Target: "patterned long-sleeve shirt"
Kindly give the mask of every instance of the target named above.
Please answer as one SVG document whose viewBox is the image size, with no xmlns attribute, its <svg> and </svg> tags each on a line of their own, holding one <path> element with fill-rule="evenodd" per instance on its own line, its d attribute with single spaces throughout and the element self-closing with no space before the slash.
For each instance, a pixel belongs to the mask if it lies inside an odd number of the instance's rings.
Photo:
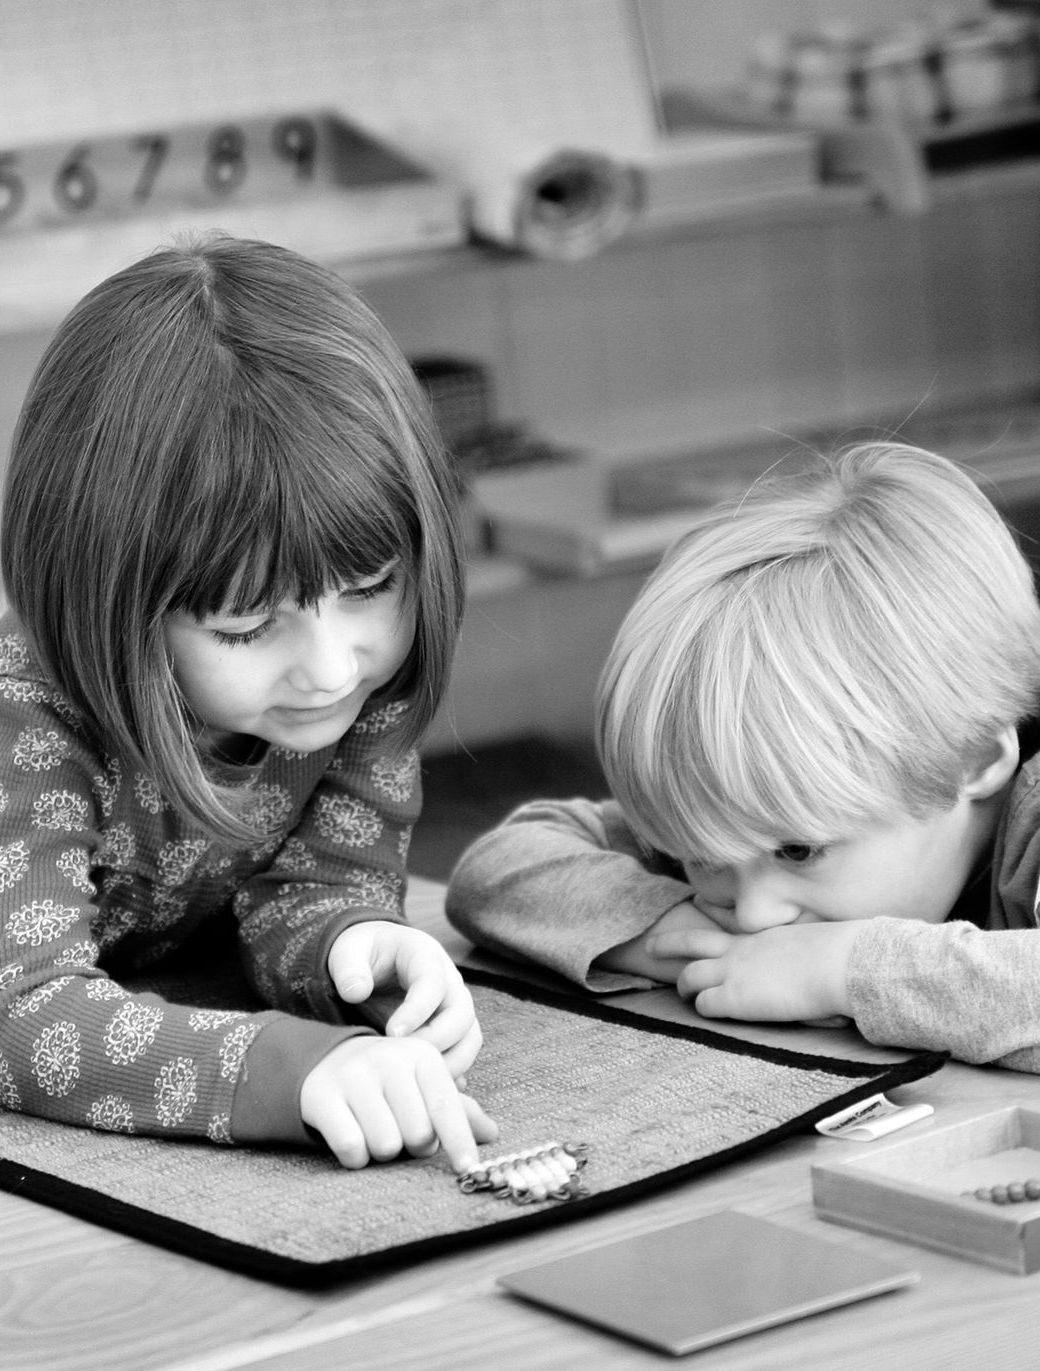
<svg viewBox="0 0 1040 1371">
<path fill-rule="evenodd" d="M 407 844 L 421 802 L 418 754 L 393 748 L 394 732 L 408 705 L 397 701 L 367 708 L 336 746 L 306 755 L 263 745 L 250 765 L 211 765 L 215 780 L 249 788 L 256 845 L 243 851 L 218 844 L 171 809 L 151 777 L 96 749 L 67 700 L 45 679 L 12 615 L 0 619 L 0 1106 L 85 1126 L 153 1134 L 207 1136 L 217 1142 L 307 1141 L 297 1099 L 305 1073 L 340 1040 L 368 1029 L 336 996 L 327 971 L 327 952 L 342 929 L 368 919 L 403 921 Z M 253 1013 L 185 1005 L 128 986 L 189 943 L 193 950 L 223 944 L 220 932 L 233 923 L 246 976 L 266 1009 Z"/>
</svg>

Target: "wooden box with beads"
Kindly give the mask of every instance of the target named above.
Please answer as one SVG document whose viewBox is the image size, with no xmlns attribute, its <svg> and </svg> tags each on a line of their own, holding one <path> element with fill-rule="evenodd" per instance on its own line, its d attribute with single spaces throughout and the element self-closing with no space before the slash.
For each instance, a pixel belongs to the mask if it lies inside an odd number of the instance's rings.
<svg viewBox="0 0 1040 1371">
<path fill-rule="evenodd" d="M 1040 1269 L 1040 1111 L 1011 1106 L 945 1127 L 934 1125 L 916 1137 L 871 1147 L 841 1161 L 812 1165 L 813 1205 L 820 1218 L 914 1243 L 1025 1276 Z"/>
</svg>

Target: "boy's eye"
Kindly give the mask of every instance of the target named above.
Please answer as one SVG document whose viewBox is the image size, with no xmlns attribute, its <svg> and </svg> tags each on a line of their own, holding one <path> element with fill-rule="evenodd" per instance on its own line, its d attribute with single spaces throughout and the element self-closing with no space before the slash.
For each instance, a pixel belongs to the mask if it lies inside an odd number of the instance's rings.
<svg viewBox="0 0 1040 1371">
<path fill-rule="evenodd" d="M 802 843 L 793 842 L 784 844 L 774 850 L 774 855 L 780 860 L 797 865 L 805 864 L 818 859 L 825 852 L 825 847 Z"/>
</svg>

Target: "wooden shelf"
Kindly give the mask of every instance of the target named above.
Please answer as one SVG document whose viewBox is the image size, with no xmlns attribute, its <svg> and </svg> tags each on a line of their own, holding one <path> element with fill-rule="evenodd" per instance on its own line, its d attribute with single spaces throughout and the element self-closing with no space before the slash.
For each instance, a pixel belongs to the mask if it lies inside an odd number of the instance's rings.
<svg viewBox="0 0 1040 1371">
<path fill-rule="evenodd" d="M 856 181 L 885 207 L 896 212 L 921 213 L 939 199 L 947 200 L 982 189 L 998 190 L 1040 185 L 1040 104 L 1032 101 L 944 122 L 900 122 L 890 118 L 812 125 L 778 115 L 751 101 L 743 91 L 714 92 L 709 98 L 679 89 L 663 95 L 663 107 L 669 127 L 678 131 L 714 119 L 739 127 L 778 130 L 812 130 L 820 137 L 824 182 Z"/>
<path fill-rule="evenodd" d="M 351 243 L 379 241 L 392 245 L 396 236 L 391 214 L 386 215 L 385 232 L 377 232 L 374 224 L 359 226 L 358 207 L 341 194 L 332 193 L 321 197 L 230 206 L 221 212 L 182 212 L 107 220 L 81 226 L 73 224 L 40 231 L 18 231 L 0 235 L 0 335 L 50 330 L 85 293 L 112 274 L 177 236 L 210 228 L 280 242 L 319 260 L 327 261 L 359 279 L 409 270 L 432 271 L 465 254 L 461 222 L 453 226 L 443 218 L 432 226 L 430 240 L 399 244 L 398 251 L 351 251 Z"/>
<path fill-rule="evenodd" d="M 449 240 L 376 254 L 351 254 L 350 208 L 330 202 L 306 207 L 290 203 L 240 207 L 204 222 L 190 213 L 119 220 L 33 232 L 11 233 L 0 238 L 0 336 L 50 331 L 85 293 L 105 278 L 178 234 L 208 227 L 284 243 L 329 264 L 348 280 L 360 283 L 410 275 L 464 274 L 475 266 L 512 266 L 533 263 L 566 271 L 572 264 L 532 258 L 504 248 Z M 638 225 L 603 251 L 641 251 L 656 243 L 746 231 L 863 212 L 869 207 L 867 194 L 859 187 L 819 186 L 807 191 L 787 192 L 707 207 L 681 224 L 643 228 Z"/>
</svg>

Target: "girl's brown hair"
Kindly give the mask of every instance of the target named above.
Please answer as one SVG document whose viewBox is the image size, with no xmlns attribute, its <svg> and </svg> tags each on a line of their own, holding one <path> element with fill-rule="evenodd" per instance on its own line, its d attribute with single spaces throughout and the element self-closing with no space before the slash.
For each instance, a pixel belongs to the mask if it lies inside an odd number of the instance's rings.
<svg viewBox="0 0 1040 1371">
<path fill-rule="evenodd" d="M 251 834 L 233 794 L 213 785 L 192 742 L 192 726 L 174 679 L 164 639 L 164 622 L 176 610 L 203 617 L 222 608 L 242 613 L 290 599 L 305 607 L 339 583 L 371 576 L 398 558 L 417 627 L 410 655 L 383 696 L 408 701 L 398 739 L 402 749 L 415 744 L 433 717 L 446 687 L 464 600 L 456 483 L 413 372 L 379 320 L 338 275 L 284 248 L 217 235 L 160 250 L 106 280 L 85 297 L 58 328 L 37 369 L 16 428 L 4 502 L 0 563 L 9 598 L 46 669 L 106 748 L 152 775 L 170 801 L 217 837 L 240 842 Z"/>
</svg>

